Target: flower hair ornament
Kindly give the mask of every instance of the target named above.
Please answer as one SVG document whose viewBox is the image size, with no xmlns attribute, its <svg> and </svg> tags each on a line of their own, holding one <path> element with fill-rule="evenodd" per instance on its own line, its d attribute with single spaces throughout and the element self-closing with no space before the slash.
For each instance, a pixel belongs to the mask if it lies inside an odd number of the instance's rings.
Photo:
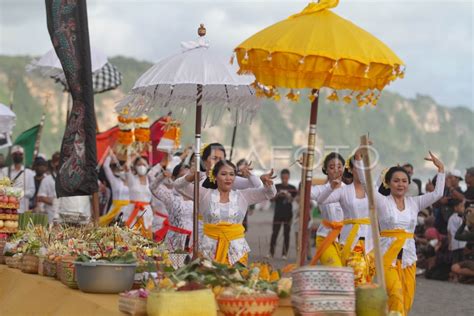
<svg viewBox="0 0 474 316">
<path fill-rule="evenodd" d="M 386 180 L 386 175 L 389 170 L 389 168 L 386 168 L 382 171 L 381 176 L 382 180 L 382 184 L 385 189 L 389 189 L 389 186 Z"/>
<path fill-rule="evenodd" d="M 214 174 L 213 175 L 214 166 L 212 166 L 209 171 L 209 175 L 208 177 L 210 182 L 214 184 L 215 182 L 216 184 L 216 180 Z"/>
<path fill-rule="evenodd" d="M 355 155 L 350 155 L 352 156 L 349 156 L 345 163 L 344 169 L 348 171 L 347 172 L 351 173 L 352 175 L 352 172 L 350 168 L 350 163 L 354 156 Z"/>
<path fill-rule="evenodd" d="M 204 152 L 206 149 L 210 144 L 203 144 L 203 146 L 201 148 L 200 152 L 200 156 L 202 157 Z"/>
</svg>

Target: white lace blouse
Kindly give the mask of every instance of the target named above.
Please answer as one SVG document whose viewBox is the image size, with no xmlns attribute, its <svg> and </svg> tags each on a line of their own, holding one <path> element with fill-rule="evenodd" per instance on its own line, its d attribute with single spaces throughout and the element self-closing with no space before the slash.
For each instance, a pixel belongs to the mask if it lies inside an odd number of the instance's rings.
<svg viewBox="0 0 474 316">
<path fill-rule="evenodd" d="M 322 218 L 331 222 L 339 222 L 343 221 L 344 217 L 343 211 L 341 206 L 339 202 L 323 204 L 318 204 L 318 207 L 321 212 Z M 317 201 L 322 191 L 327 188 L 331 184 L 327 183 L 326 184 L 313 186 L 311 189 L 311 200 Z M 331 229 L 326 227 L 321 223 L 318 228 L 317 232 L 317 236 L 325 237 L 330 233 Z"/>
<path fill-rule="evenodd" d="M 344 220 L 350 219 L 367 218 L 369 217 L 368 202 L 367 196 L 361 199 L 357 198 L 356 195 L 354 184 L 350 184 L 333 190 L 330 185 L 324 187 L 317 199 L 318 204 L 327 204 L 339 202 L 343 212 Z M 352 251 L 360 238 L 365 238 L 365 252 L 368 253 L 373 249 L 373 240 L 370 225 L 363 224 L 359 226 L 359 230 L 351 246 Z M 344 245 L 353 226 L 353 224 L 345 224 L 340 235 L 340 243 Z"/>
<path fill-rule="evenodd" d="M 404 203 L 406 208 L 402 211 L 399 210 L 392 195 L 384 196 L 375 189 L 375 199 L 378 216 L 380 231 L 398 229 L 402 229 L 409 233 L 414 233 L 417 221 L 419 211 L 431 205 L 441 198 L 443 194 L 445 183 L 445 173 L 438 173 L 435 189 L 434 191 L 420 196 L 405 196 Z M 412 238 L 406 240 L 403 246 L 402 264 L 402 268 L 410 266 L 416 262 L 417 258 L 416 253 L 415 240 Z M 380 240 L 382 254 L 384 255 L 396 238 L 381 237 Z M 366 187 L 365 175 L 362 167 L 363 165 L 361 161 L 355 161 L 355 165 L 361 182 Z M 396 260 L 394 260 L 393 266 Z"/>
<path fill-rule="evenodd" d="M 171 226 L 178 227 L 186 230 L 191 231 L 190 240 L 191 244 L 188 246 L 192 247 L 193 214 L 193 200 L 184 200 L 182 196 L 175 191 L 166 187 L 163 183 L 164 176 L 159 175 L 153 184 L 152 188 L 153 194 L 156 198 L 162 201 L 168 211 L 169 218 L 168 219 Z M 169 230 L 166 236 L 166 241 L 170 251 L 183 250 L 185 249 L 186 239 L 188 235 Z"/>
<path fill-rule="evenodd" d="M 236 191 L 234 189 L 230 194 L 230 201 L 226 203 L 221 203 L 219 190 L 201 188 L 200 201 L 200 211 L 203 216 L 203 220 L 204 224 L 208 223 L 215 224 L 222 222 L 226 222 L 236 224 L 242 224 L 249 205 L 256 204 L 270 199 L 275 196 L 276 192 L 275 185 L 269 187 L 255 188 Z M 229 263 L 234 264 L 240 260 L 246 253 L 250 252 L 250 248 L 245 238 L 231 240 L 228 255 Z M 204 256 L 214 260 L 216 252 L 217 242 L 218 241 L 203 235 L 200 249 Z"/>
</svg>

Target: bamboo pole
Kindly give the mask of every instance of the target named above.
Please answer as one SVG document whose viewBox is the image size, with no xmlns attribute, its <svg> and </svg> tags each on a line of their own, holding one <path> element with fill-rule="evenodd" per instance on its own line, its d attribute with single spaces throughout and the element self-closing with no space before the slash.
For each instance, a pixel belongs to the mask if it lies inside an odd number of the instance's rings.
<svg viewBox="0 0 474 316">
<path fill-rule="evenodd" d="M 302 251 L 304 244 L 303 235 L 303 231 L 307 226 L 303 219 L 305 215 L 304 200 L 305 185 L 306 185 L 305 181 L 301 181 L 299 192 L 300 196 L 299 197 L 299 219 L 300 217 L 299 226 L 298 242 L 297 255 L 297 267 L 304 265 L 304 255 Z M 304 179 L 306 170 L 304 166 L 306 165 L 307 156 L 304 152 L 302 162 L 302 170 L 301 179 Z M 303 254 L 303 258 L 301 260 L 302 256 Z"/>
<path fill-rule="evenodd" d="M 385 283 L 382 254 L 381 254 L 378 219 L 376 209 L 374 190 L 373 182 L 371 172 L 372 167 L 370 163 L 369 150 L 368 152 L 369 144 L 368 135 L 364 135 L 360 137 L 361 141 L 364 166 L 364 170 L 366 181 L 366 187 L 368 199 L 369 209 L 369 214 L 371 226 L 374 245 L 374 250 L 376 269 L 376 282 L 385 292 Z"/>
</svg>

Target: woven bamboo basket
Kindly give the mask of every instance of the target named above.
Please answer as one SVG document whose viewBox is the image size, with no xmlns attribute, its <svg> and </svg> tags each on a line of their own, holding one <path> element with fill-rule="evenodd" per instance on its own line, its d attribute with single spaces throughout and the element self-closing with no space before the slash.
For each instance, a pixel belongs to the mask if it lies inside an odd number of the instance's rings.
<svg viewBox="0 0 474 316">
<path fill-rule="evenodd" d="M 76 289 L 78 288 L 75 272 L 75 270 L 74 259 L 71 259 L 67 258 L 69 259 L 64 259 L 60 262 L 62 262 L 61 267 L 61 274 L 60 279 L 62 283 L 71 288 Z"/>
<path fill-rule="evenodd" d="M 134 297 L 129 297 L 122 293 L 119 298 L 119 310 L 124 313 L 135 316 L 143 316 L 147 315 L 147 300 L 146 298 Z"/>
<path fill-rule="evenodd" d="M 29 254 L 25 254 L 22 258 L 21 267 L 21 271 L 25 273 L 36 274 L 38 273 L 39 265 L 39 257 L 35 255 Z"/>
<path fill-rule="evenodd" d="M 53 260 L 51 260 L 47 258 L 46 257 L 43 263 L 43 275 L 49 277 L 56 277 L 56 275 L 57 263 Z"/>
<path fill-rule="evenodd" d="M 44 263 L 46 259 L 44 256 L 39 256 L 39 258 L 38 271 L 37 271 L 39 275 L 44 276 Z"/>
<path fill-rule="evenodd" d="M 8 267 L 16 269 L 20 269 L 21 263 L 21 256 L 6 256 L 5 259 L 6 263 Z"/>
<path fill-rule="evenodd" d="M 3 239 L 1 240 L 0 241 L 0 264 L 6 264 L 5 261 L 5 257 L 3 253 L 6 242 L 7 241 Z"/>
</svg>

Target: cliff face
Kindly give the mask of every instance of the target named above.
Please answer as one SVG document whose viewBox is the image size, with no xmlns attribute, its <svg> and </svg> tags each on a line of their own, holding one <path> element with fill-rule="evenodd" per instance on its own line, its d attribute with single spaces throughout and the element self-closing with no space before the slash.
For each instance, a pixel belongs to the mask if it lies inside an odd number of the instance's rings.
<svg viewBox="0 0 474 316">
<path fill-rule="evenodd" d="M 350 105 L 326 102 L 323 91 L 319 108 L 317 135 L 318 158 L 336 147 L 346 157 L 358 142 L 360 135 L 369 132 L 379 153 L 379 158 L 382 165 L 411 162 L 419 172 L 429 171 L 423 159 L 429 149 L 439 153 L 448 167 L 461 169 L 474 165 L 474 114 L 471 106 L 450 108 L 441 106 L 427 96 L 418 96 L 414 99 L 408 99 L 386 90 L 376 107 L 359 108 L 354 105 Z M 13 92 L 14 110 L 17 115 L 17 123 L 14 133 L 14 138 L 22 131 L 38 123 L 44 109 L 47 115 L 40 151 L 49 154 L 59 149 L 64 128 L 68 95 L 62 92 L 62 87 L 50 79 L 46 79 L 34 74 L 25 73 L 25 67 L 32 57 L 20 56 L 0 56 L 0 102 L 8 105 L 10 96 L 10 87 L 14 87 Z M 262 108 L 250 126 L 242 125 L 237 128 L 236 150 L 232 159 L 247 157 L 252 160 L 257 167 L 266 168 L 273 166 L 278 169 L 288 165 L 301 147 L 306 145 L 306 139 L 310 106 L 307 98 L 302 96 L 298 103 L 290 103 L 283 99 L 279 104 L 264 99 Z M 123 57 L 113 57 L 110 61 L 118 67 L 124 76 L 123 84 L 119 89 L 96 95 L 95 100 L 97 118 L 100 130 L 105 130 L 116 124 L 115 105 L 131 88 L 138 77 L 151 66 L 151 63 Z M 219 126 L 204 129 L 203 142 L 218 141 L 230 146 L 233 126 L 229 117 L 225 117 Z M 183 144 L 192 143 L 194 127 L 194 112 L 183 120 Z M 150 116 L 154 120 L 157 116 L 152 112 Z M 50 95 L 48 103 L 44 104 L 48 94 Z"/>
</svg>

